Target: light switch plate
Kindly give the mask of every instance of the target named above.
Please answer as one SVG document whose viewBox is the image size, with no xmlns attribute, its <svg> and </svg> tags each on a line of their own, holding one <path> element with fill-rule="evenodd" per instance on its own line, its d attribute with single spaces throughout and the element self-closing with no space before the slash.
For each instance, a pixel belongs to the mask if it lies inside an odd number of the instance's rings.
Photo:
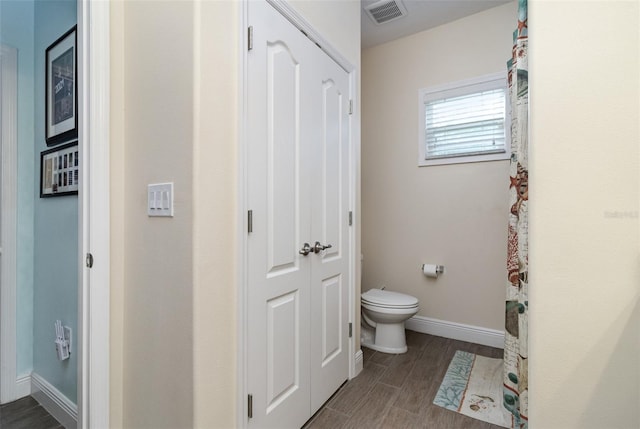
<svg viewBox="0 0 640 429">
<path fill-rule="evenodd" d="M 148 201 L 147 210 L 148 216 L 159 217 L 173 217 L 174 214 L 173 209 L 173 183 L 163 183 L 159 184 L 148 184 Z"/>
</svg>

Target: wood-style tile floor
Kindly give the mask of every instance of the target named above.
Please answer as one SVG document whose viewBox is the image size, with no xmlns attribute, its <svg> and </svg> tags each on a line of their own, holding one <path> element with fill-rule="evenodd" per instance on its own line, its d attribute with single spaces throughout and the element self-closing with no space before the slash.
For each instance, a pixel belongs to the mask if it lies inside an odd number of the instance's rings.
<svg viewBox="0 0 640 429">
<path fill-rule="evenodd" d="M 5 429 L 64 429 L 62 425 L 54 418 L 32 397 L 29 396 L 7 404 L 0 405 L 0 428 Z"/>
<path fill-rule="evenodd" d="M 406 354 L 394 355 L 377 352 L 363 347 L 364 368 L 360 375 L 346 383 L 315 415 L 305 426 L 305 429 L 376 428 L 410 429 L 417 428 L 442 429 L 499 429 L 500 427 L 447 410 L 432 403 L 455 351 L 461 350 L 493 358 L 502 358 L 502 349 L 489 347 L 410 331 L 406 331 L 408 350 Z"/>
</svg>

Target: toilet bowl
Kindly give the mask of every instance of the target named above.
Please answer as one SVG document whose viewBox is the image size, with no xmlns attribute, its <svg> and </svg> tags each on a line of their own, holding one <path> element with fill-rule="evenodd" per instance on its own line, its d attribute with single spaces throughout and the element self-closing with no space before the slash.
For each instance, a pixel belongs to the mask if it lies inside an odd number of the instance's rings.
<svg viewBox="0 0 640 429">
<path fill-rule="evenodd" d="M 407 352 L 407 348 L 404 327 L 404 322 L 417 313 L 419 309 L 417 298 L 412 296 L 400 293 L 378 289 L 371 289 L 361 294 L 362 325 L 361 330 L 361 342 L 364 346 L 380 352 L 398 354 Z"/>
</svg>

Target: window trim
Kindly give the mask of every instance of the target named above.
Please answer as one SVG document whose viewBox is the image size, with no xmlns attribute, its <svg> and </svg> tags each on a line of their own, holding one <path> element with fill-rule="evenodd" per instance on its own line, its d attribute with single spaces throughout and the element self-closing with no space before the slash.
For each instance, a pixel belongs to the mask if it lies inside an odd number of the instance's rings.
<svg viewBox="0 0 640 429">
<path fill-rule="evenodd" d="M 510 158 L 511 134 L 511 126 L 509 92 L 506 72 L 499 72 L 468 79 L 427 88 L 423 88 L 418 91 L 419 116 L 418 121 L 418 144 L 419 148 L 418 159 L 418 167 L 427 166 L 507 160 Z M 464 155 L 457 154 L 452 156 L 432 159 L 426 159 L 425 122 L 425 101 L 433 94 L 445 91 L 449 92 L 456 96 L 470 93 L 467 88 L 471 86 L 479 86 L 485 85 L 489 88 L 496 88 L 502 86 L 505 90 L 505 152 L 480 154 Z"/>
</svg>

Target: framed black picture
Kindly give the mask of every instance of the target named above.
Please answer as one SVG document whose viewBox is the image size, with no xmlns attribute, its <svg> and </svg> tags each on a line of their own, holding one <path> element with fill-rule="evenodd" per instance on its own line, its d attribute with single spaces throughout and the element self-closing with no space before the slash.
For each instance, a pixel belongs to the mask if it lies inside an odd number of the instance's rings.
<svg viewBox="0 0 640 429">
<path fill-rule="evenodd" d="M 78 141 L 60 146 L 41 152 L 41 163 L 40 198 L 48 197 L 78 194 L 79 176 L 80 161 L 78 147 Z"/>
<path fill-rule="evenodd" d="M 48 146 L 56 145 L 76 138 L 78 134 L 77 69 L 77 43 L 76 26 L 74 26 L 46 49 L 45 104 L 45 132 L 46 142 Z"/>
</svg>

